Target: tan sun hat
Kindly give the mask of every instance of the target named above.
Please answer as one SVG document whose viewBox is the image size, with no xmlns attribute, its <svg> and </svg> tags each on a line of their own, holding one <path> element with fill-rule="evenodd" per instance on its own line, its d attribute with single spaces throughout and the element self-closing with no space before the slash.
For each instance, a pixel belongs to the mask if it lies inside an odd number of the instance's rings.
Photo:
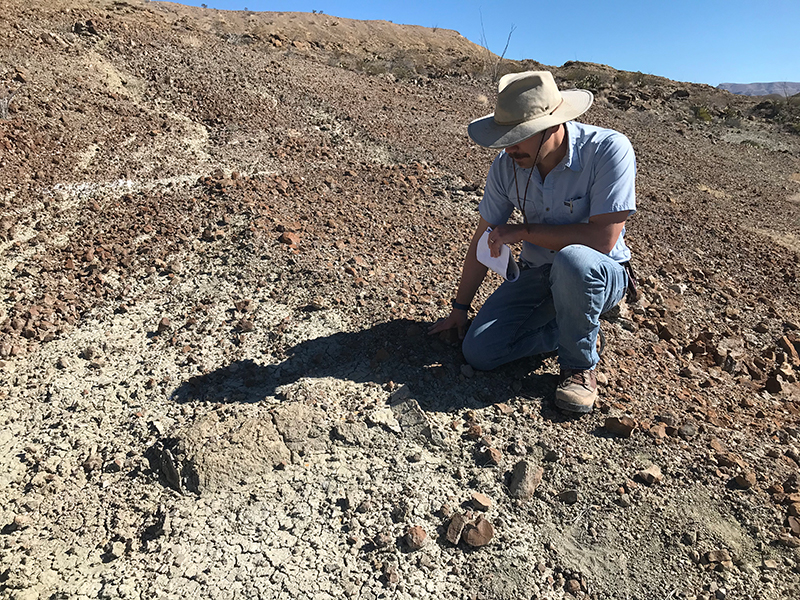
<svg viewBox="0 0 800 600">
<path fill-rule="evenodd" d="M 497 149 L 512 146 L 548 128 L 574 119 L 588 110 L 594 100 L 591 91 L 578 89 L 559 91 L 550 71 L 528 71 L 504 75 L 499 81 L 497 102 L 495 112 L 470 123 L 468 127 L 469 136 L 478 144 L 485 147 Z"/>
</svg>

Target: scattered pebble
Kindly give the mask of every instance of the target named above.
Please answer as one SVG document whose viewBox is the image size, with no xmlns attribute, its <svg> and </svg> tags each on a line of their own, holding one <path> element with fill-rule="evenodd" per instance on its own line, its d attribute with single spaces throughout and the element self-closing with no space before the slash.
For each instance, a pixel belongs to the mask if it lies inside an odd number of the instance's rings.
<svg viewBox="0 0 800 600">
<path fill-rule="evenodd" d="M 526 460 L 520 460 L 514 467 L 509 487 L 509 494 L 514 498 L 525 500 L 531 499 L 542 480 L 544 469 Z"/>
<path fill-rule="evenodd" d="M 734 480 L 737 486 L 743 489 L 748 489 L 755 485 L 757 478 L 755 473 L 751 471 L 747 471 L 737 475 Z"/>
<path fill-rule="evenodd" d="M 637 473 L 637 477 L 642 481 L 648 485 L 654 485 L 659 483 L 662 481 L 663 477 L 661 470 L 656 464 L 642 470 Z"/>
<path fill-rule="evenodd" d="M 465 543 L 473 547 L 481 547 L 486 545 L 490 542 L 494 535 L 494 526 L 480 515 L 475 522 L 466 524 L 461 536 Z"/>
<path fill-rule="evenodd" d="M 635 420 L 628 416 L 623 416 L 621 417 L 609 417 L 605 419 L 604 428 L 613 435 L 629 438 L 638 425 Z"/>
<path fill-rule="evenodd" d="M 407 531 L 404 539 L 410 550 L 415 551 L 421 549 L 426 543 L 428 536 L 427 532 L 421 526 L 412 526 Z"/>
<path fill-rule="evenodd" d="M 567 489 L 558 494 L 558 499 L 566 504 L 574 504 L 578 502 L 579 498 L 579 494 L 578 490 L 572 489 Z"/>
<path fill-rule="evenodd" d="M 564 587 L 565 591 L 573 595 L 577 595 L 577 594 L 581 589 L 581 585 L 579 580 L 575 579 L 570 579 L 566 581 L 566 582 Z"/>
<path fill-rule="evenodd" d="M 448 526 L 446 534 L 447 540 L 454 545 L 458 544 L 465 526 L 469 522 L 464 515 L 460 513 L 455 513 L 452 517 Z"/>
<path fill-rule="evenodd" d="M 487 496 L 481 493 L 477 492 L 473 492 L 471 496 L 471 502 L 475 509 L 482 511 L 488 511 L 492 506 L 492 500 Z"/>
</svg>

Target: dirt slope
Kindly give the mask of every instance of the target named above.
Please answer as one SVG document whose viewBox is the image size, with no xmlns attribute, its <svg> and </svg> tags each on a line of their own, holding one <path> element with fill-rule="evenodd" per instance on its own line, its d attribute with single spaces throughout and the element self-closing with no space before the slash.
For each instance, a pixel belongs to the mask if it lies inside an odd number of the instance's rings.
<svg viewBox="0 0 800 600">
<path fill-rule="evenodd" d="M 598 98 L 584 121 L 618 129 L 630 137 L 637 152 L 639 211 L 628 227 L 644 298 L 608 317 L 600 407 L 578 420 L 558 413 L 550 403 L 558 366 L 552 356 L 512 365 L 493 373 L 475 373 L 465 365 L 454 339 L 425 337 L 427 324 L 447 313 L 492 154 L 469 143 L 465 124 L 492 110 L 493 72 L 536 67 L 538 62 L 501 63 L 454 32 L 290 13 L 230 13 L 140 1 L 47 2 L 1 2 L 0 37 L 0 168 L 0 528 L 0 592 L 11 598 L 339 598 L 418 597 L 461 598 L 796 598 L 800 592 L 800 432 L 798 258 L 800 247 L 800 144 L 791 107 L 585 62 L 552 68 L 563 87 L 590 87 Z M 456 513 L 491 522 L 494 534 L 487 546 L 472 547 L 484 529 L 447 539 Z M 522 462 L 542 479 L 531 496 L 518 491 Z"/>
</svg>

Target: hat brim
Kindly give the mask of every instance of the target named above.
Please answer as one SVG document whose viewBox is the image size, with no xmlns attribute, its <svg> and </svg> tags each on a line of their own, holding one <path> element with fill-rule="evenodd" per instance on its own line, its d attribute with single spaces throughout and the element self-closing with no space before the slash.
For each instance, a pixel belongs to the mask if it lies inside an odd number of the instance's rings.
<svg viewBox="0 0 800 600">
<path fill-rule="evenodd" d="M 561 90 L 563 102 L 553 113 L 514 125 L 498 125 L 494 120 L 494 113 L 472 121 L 468 127 L 468 133 L 471 139 L 481 146 L 494 149 L 499 149 L 512 146 L 548 128 L 574 119 L 587 111 L 593 102 L 593 95 L 589 90 Z"/>
</svg>

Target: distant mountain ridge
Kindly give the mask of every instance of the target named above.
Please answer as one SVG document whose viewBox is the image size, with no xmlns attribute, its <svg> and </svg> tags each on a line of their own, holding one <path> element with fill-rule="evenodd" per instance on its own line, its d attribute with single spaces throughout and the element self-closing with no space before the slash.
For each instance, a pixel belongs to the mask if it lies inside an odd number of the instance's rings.
<svg viewBox="0 0 800 600">
<path fill-rule="evenodd" d="M 720 83 L 717 87 L 735 94 L 751 96 L 763 96 L 773 94 L 777 94 L 783 96 L 791 96 L 800 93 L 800 82 L 770 82 L 768 83 L 751 83 L 747 84 L 729 83 Z"/>
</svg>

